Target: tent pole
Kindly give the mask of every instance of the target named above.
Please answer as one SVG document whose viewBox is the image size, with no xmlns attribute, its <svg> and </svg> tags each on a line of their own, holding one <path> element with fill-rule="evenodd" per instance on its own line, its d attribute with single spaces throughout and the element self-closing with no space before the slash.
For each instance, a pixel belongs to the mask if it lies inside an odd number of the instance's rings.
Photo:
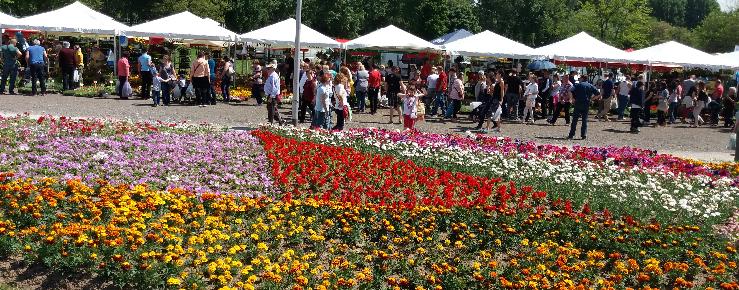
<svg viewBox="0 0 739 290">
<path fill-rule="evenodd" d="M 300 95 L 298 86 L 299 86 L 300 58 L 301 42 L 300 44 L 301 28 L 301 20 L 302 0 L 297 0 L 296 5 L 296 27 L 294 48 L 293 81 L 292 91 L 293 95 L 292 104 L 292 122 L 295 127 L 298 123 L 298 107 Z"/>
</svg>

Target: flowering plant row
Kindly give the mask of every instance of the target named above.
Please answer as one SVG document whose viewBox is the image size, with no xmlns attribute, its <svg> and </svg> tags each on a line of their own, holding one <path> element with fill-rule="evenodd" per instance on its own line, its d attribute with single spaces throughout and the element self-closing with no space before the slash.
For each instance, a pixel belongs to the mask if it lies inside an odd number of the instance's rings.
<svg viewBox="0 0 739 290">
<path fill-rule="evenodd" d="M 667 288 L 739 289 L 735 276 L 738 258 L 735 247 L 703 234 L 703 229 L 696 226 L 671 226 L 578 211 L 574 213 L 562 205 L 548 207 L 538 214 L 535 208 L 522 208 L 513 214 L 500 207 L 495 210 L 457 207 L 418 206 L 397 210 L 375 204 L 356 205 L 313 198 L 272 201 L 268 199 L 194 193 L 177 189 L 153 191 L 144 186 L 118 186 L 102 181 L 93 188 L 74 180 L 59 182 L 49 179 L 34 182 L 15 178 L 12 174 L 1 174 L 0 182 L 0 254 L 20 255 L 28 261 L 40 261 L 54 269 L 69 272 L 92 272 L 123 287 L 144 288 L 297 289 L 372 289 L 391 288 L 414 289 L 556 289 L 577 287 L 582 289 Z"/>
<path fill-rule="evenodd" d="M 268 166 L 261 147 L 253 136 L 245 132 L 224 132 L 198 126 L 188 127 L 179 124 L 106 122 L 98 120 L 75 120 L 63 118 L 42 117 L 33 122 L 26 118 L 15 118 L 0 120 L 0 128 L 13 137 L 0 141 L 5 143 L 0 149 L 0 170 L 13 171 L 19 178 L 36 178 L 53 177 L 67 179 L 80 179 L 92 185 L 99 179 L 124 184 L 146 184 L 158 189 L 181 188 L 198 192 L 209 192 L 260 195 L 268 192 L 272 181 L 265 170 Z"/>
<path fill-rule="evenodd" d="M 329 132 L 270 127 L 264 129 L 289 138 L 331 145 L 355 148 L 361 151 L 394 156 L 412 161 L 419 165 L 480 176 L 500 178 L 545 191 L 555 198 L 567 199 L 579 204 L 586 203 L 598 210 L 608 209 L 620 215 L 630 215 L 644 219 L 655 219 L 667 222 L 677 222 L 684 221 L 698 223 L 719 224 L 725 221 L 736 209 L 739 202 L 739 190 L 731 177 L 721 177 L 698 174 L 690 175 L 656 171 L 648 173 L 641 169 L 620 166 L 610 159 L 604 162 L 585 159 L 561 157 L 565 149 L 545 146 L 540 149 L 517 149 L 502 139 L 468 139 L 441 135 L 432 141 L 429 136 L 422 134 L 416 139 L 416 133 L 398 133 L 370 130 L 352 130 L 345 132 Z M 520 148 L 530 147 L 532 144 L 521 144 Z M 559 150 L 547 153 L 547 147 Z"/>
</svg>

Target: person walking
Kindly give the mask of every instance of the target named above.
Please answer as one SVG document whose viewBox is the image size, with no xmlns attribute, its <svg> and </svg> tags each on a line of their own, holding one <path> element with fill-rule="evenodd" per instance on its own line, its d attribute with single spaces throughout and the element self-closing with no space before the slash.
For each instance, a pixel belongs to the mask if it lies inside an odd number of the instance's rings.
<svg viewBox="0 0 739 290">
<path fill-rule="evenodd" d="M 693 114 L 694 124 L 690 127 L 695 128 L 704 124 L 705 123 L 701 115 L 702 111 L 705 107 L 708 102 L 709 98 L 705 88 L 705 83 L 702 81 L 698 81 L 696 86 L 697 86 L 696 94 L 694 98 L 695 102 L 695 106 L 693 108 Z"/>
<path fill-rule="evenodd" d="M 9 39 L 7 43 L 0 47 L 0 53 L 2 56 L 3 66 L 1 78 L 0 89 L 0 94 L 5 94 L 5 88 L 8 81 L 9 81 L 8 94 L 13 95 L 15 94 L 15 89 L 16 81 L 18 73 L 18 59 L 22 55 L 20 51 L 16 48 L 17 40 L 15 39 Z"/>
<path fill-rule="evenodd" d="M 74 72 L 77 67 L 76 52 L 70 47 L 70 43 L 66 41 L 62 41 L 62 46 L 63 48 L 59 51 L 58 56 L 58 63 L 61 70 L 62 82 L 62 90 L 65 91 L 74 89 Z"/>
<path fill-rule="evenodd" d="M 500 104 L 504 101 L 505 91 L 505 82 L 503 79 L 503 70 L 497 70 L 494 75 L 487 78 L 489 80 L 486 95 L 488 102 L 485 103 L 485 107 L 481 111 L 480 116 L 480 120 L 478 120 L 478 125 L 474 130 L 481 130 L 483 122 L 486 122 L 486 128 L 480 132 L 484 134 L 489 132 L 491 120 L 494 123 L 493 132 L 500 132 L 501 126 L 502 105 Z M 486 118 L 489 113 L 490 118 Z"/>
<path fill-rule="evenodd" d="M 321 128 L 327 130 L 331 127 L 331 100 L 333 93 L 333 88 L 331 84 L 331 75 L 327 72 L 320 76 L 320 83 L 321 83 L 316 92 L 315 104 L 314 109 L 315 114 L 312 121 L 311 128 L 316 129 Z"/>
<path fill-rule="evenodd" d="M 191 82 L 195 91 L 196 96 L 199 107 L 206 107 L 209 103 L 209 89 L 210 83 L 209 66 L 207 60 L 205 60 L 205 53 L 201 51 L 197 55 L 197 59 L 192 63 L 190 73 L 191 78 Z"/>
<path fill-rule="evenodd" d="M 128 60 L 129 54 L 128 52 L 123 52 L 117 63 L 117 68 L 118 84 L 117 93 L 121 99 L 126 99 L 130 96 L 124 95 L 123 88 L 128 81 L 130 74 L 130 65 Z"/>
<path fill-rule="evenodd" d="M 557 97 L 558 101 L 554 112 L 552 118 L 547 121 L 551 125 L 555 125 L 561 113 L 564 111 L 566 125 L 570 125 L 570 113 L 569 113 L 572 100 L 572 84 L 570 81 L 569 77 L 566 76 L 561 79 L 562 84 L 560 85 L 557 93 Z"/>
<path fill-rule="evenodd" d="M 537 78 L 534 74 L 530 74 L 529 79 L 529 83 L 526 87 L 524 95 L 525 102 L 525 106 L 523 114 L 523 122 L 529 122 L 529 120 L 532 125 L 535 121 L 535 114 L 534 110 L 537 98 L 540 94 L 539 90 L 539 86 L 537 83 Z M 545 106 L 543 100 L 542 105 L 542 110 L 544 110 Z M 546 115 L 545 113 L 542 113 L 542 117 Z M 529 119 L 529 114 L 530 116 L 531 119 Z"/>
<path fill-rule="evenodd" d="M 633 86 L 629 93 L 630 115 L 631 120 L 630 127 L 630 132 L 635 134 L 640 132 L 639 128 L 641 125 L 640 117 L 642 108 L 644 103 L 645 94 L 643 82 L 637 82 L 635 86 Z"/>
<path fill-rule="evenodd" d="M 707 106 L 711 114 L 710 122 L 711 126 L 718 126 L 719 121 L 719 117 L 722 107 L 722 99 L 724 92 L 724 87 L 721 79 L 717 79 L 716 82 L 715 88 L 711 96 L 711 100 Z"/>
<path fill-rule="evenodd" d="M 575 135 L 577 126 L 578 120 L 582 118 L 581 137 L 584 141 L 587 137 L 587 130 L 588 112 L 592 97 L 599 97 L 600 93 L 596 87 L 589 83 L 586 75 L 580 75 L 580 82 L 576 84 L 572 87 L 572 94 L 574 98 L 574 111 L 568 139 L 573 139 Z"/>
<path fill-rule="evenodd" d="M 26 53 L 26 62 L 30 65 L 30 69 L 32 85 L 32 95 L 37 95 L 37 85 L 36 83 L 38 80 L 40 87 L 42 97 L 46 92 L 46 81 L 45 76 L 46 64 L 48 61 L 48 56 L 46 51 L 41 45 L 39 39 L 35 39 L 32 46 L 29 47 Z"/>
<path fill-rule="evenodd" d="M 516 69 L 511 71 L 509 76 L 505 82 L 507 84 L 506 88 L 505 101 L 503 104 L 503 117 L 509 120 L 514 121 L 519 121 L 519 106 L 523 89 L 523 82 L 520 78 Z"/>
<path fill-rule="evenodd" d="M 734 115 L 736 111 L 737 93 L 737 87 L 730 87 L 727 96 L 722 98 L 723 106 L 724 128 L 732 128 L 735 124 L 734 119 Z"/>
<path fill-rule="evenodd" d="M 541 119 L 547 119 L 548 115 L 552 114 L 554 110 L 554 106 L 552 98 L 553 84 L 552 78 L 550 76 L 550 72 L 547 70 L 543 70 L 541 79 L 538 80 L 538 97 L 540 104 L 541 110 L 540 115 Z"/>
<path fill-rule="evenodd" d="M 382 76 L 375 63 L 371 65 L 372 70 L 369 74 L 368 81 L 368 91 L 370 103 L 370 114 L 375 115 L 377 111 L 379 99 L 380 90 L 382 81 Z M 327 71 L 324 73 L 328 73 Z"/>
<path fill-rule="evenodd" d="M 211 53 L 208 51 L 206 51 L 205 54 L 209 69 L 209 89 L 208 96 L 209 94 L 209 99 L 208 101 L 210 105 L 216 105 L 216 93 L 214 87 L 214 85 L 217 79 L 216 80 L 216 75 L 215 71 L 216 67 L 216 63 L 214 59 L 211 57 Z"/>
<path fill-rule="evenodd" d="M 657 125 L 662 127 L 666 126 L 667 114 L 669 109 L 670 97 L 669 89 L 667 88 L 667 84 L 663 81 L 658 84 L 659 90 L 657 102 Z"/>
<path fill-rule="evenodd" d="M 278 109 L 277 109 L 279 100 L 278 97 L 281 91 L 280 88 L 280 77 L 276 71 L 277 67 L 276 63 L 272 62 L 266 66 L 268 77 L 265 82 L 264 87 L 264 92 L 266 97 L 268 114 L 268 119 L 269 123 L 276 121 L 280 124 L 282 124 Z"/>
<path fill-rule="evenodd" d="M 401 101 L 398 95 L 401 91 L 401 82 L 400 71 L 398 67 L 393 66 L 390 71 L 385 77 L 385 86 L 386 96 L 388 100 L 389 112 L 390 119 L 389 124 L 393 124 L 394 113 L 397 113 L 398 119 L 398 124 L 402 124 L 402 115 L 400 109 Z"/>
<path fill-rule="evenodd" d="M 601 93 L 602 97 L 599 103 L 599 108 L 600 110 L 596 116 L 596 119 L 601 119 L 604 121 L 609 121 L 608 115 L 611 109 L 612 96 L 614 96 L 615 88 L 613 80 L 614 75 L 611 71 L 607 76 L 605 80 L 603 81 L 602 86 Z"/>
<path fill-rule="evenodd" d="M 409 84 L 406 91 L 403 95 L 403 117 L 404 129 L 409 130 L 414 130 L 418 112 L 418 104 L 419 100 L 424 94 L 418 90 L 416 84 Z"/>
<path fill-rule="evenodd" d="M 221 73 L 221 83 L 220 88 L 223 96 L 224 102 L 231 102 L 230 92 L 230 88 L 232 83 L 232 80 L 235 74 L 234 64 L 228 56 L 224 56 L 223 59 L 224 64 L 223 69 Z"/>
<path fill-rule="evenodd" d="M 366 108 L 366 100 L 368 95 L 369 83 L 368 84 L 369 78 L 369 72 L 366 70 L 364 65 L 360 63 L 358 66 L 358 70 L 356 74 L 355 91 L 356 96 L 357 100 L 358 110 L 359 112 L 364 113 Z"/>
<path fill-rule="evenodd" d="M 451 103 L 448 108 L 446 114 L 445 119 L 450 119 L 453 121 L 457 121 L 457 114 L 461 108 L 461 104 L 465 94 L 464 86 L 461 73 L 450 72 L 450 75 L 455 75 L 453 84 L 449 88 L 449 96 Z"/>
<path fill-rule="evenodd" d="M 253 70 L 251 78 L 252 80 L 252 94 L 256 100 L 257 106 L 261 106 L 263 102 L 262 94 L 264 89 L 264 82 L 262 68 L 259 61 L 255 60 L 253 63 Z"/>
<path fill-rule="evenodd" d="M 434 100 L 431 109 L 430 116 L 435 116 L 439 111 L 440 108 L 442 113 L 445 112 L 446 106 L 446 96 L 448 85 L 448 77 L 442 66 L 438 66 L 437 71 L 439 72 L 439 76 L 436 82 L 435 93 Z"/>
<path fill-rule="evenodd" d="M 682 92 L 682 85 L 675 79 L 671 84 L 670 90 L 669 107 L 668 109 L 669 121 L 670 124 L 675 124 L 678 114 L 678 109 L 680 100 L 683 95 Z"/>
<path fill-rule="evenodd" d="M 349 106 L 347 98 L 348 94 L 345 85 L 347 81 L 346 77 L 343 73 L 338 73 L 334 79 L 333 96 L 334 94 L 334 110 L 337 116 L 337 121 L 335 125 L 332 130 L 342 131 L 344 128 L 345 119 L 348 118 L 348 114 Z"/>
<path fill-rule="evenodd" d="M 161 91 L 162 87 L 161 85 L 164 80 L 160 76 L 158 72 L 155 67 L 152 67 L 150 71 L 152 75 L 152 93 L 153 107 L 157 107 L 160 105 L 161 95 Z"/>
<path fill-rule="evenodd" d="M 617 112 L 618 116 L 617 120 L 621 121 L 624 120 L 625 112 L 627 106 L 629 105 L 630 101 L 629 95 L 628 95 L 632 88 L 632 84 L 629 76 L 626 76 L 625 79 L 618 84 L 618 98 L 617 96 L 618 105 Z"/>
<path fill-rule="evenodd" d="M 426 107 L 430 110 L 435 100 L 436 96 L 436 89 L 439 76 L 437 73 L 437 69 L 434 67 L 429 69 L 429 75 L 425 77 L 426 83 L 426 94 L 424 102 Z"/>
<path fill-rule="evenodd" d="M 148 53 L 148 48 L 143 51 L 142 55 L 138 59 L 138 69 L 139 75 L 141 79 L 141 98 L 147 99 L 151 97 L 151 92 L 150 94 L 153 78 L 151 73 L 151 69 L 153 65 L 151 57 Z"/>
<path fill-rule="evenodd" d="M 315 119 L 315 114 L 314 109 L 315 105 L 316 87 L 315 72 L 309 68 L 305 73 L 306 79 L 302 87 L 303 93 L 301 97 L 300 104 L 299 113 L 298 118 L 301 123 L 305 122 L 306 114 L 307 111 L 310 111 L 310 116 Z"/>
<path fill-rule="evenodd" d="M 169 55 L 164 55 L 161 62 L 160 67 L 157 71 L 158 71 L 160 78 L 162 79 L 161 84 L 161 91 L 162 99 L 164 106 L 169 106 L 171 99 L 171 94 L 177 80 L 173 65 Z"/>
</svg>

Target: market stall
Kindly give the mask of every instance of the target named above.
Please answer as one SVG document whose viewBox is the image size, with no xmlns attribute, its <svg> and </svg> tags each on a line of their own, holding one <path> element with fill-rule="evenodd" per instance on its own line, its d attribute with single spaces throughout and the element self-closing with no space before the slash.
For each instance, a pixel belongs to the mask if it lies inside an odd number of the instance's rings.
<svg viewBox="0 0 739 290">
<path fill-rule="evenodd" d="M 436 45 L 392 25 L 382 28 L 368 34 L 364 35 L 345 43 L 344 46 L 347 49 L 366 49 L 375 50 L 412 52 L 419 51 L 440 51 L 443 49 Z"/>
<path fill-rule="evenodd" d="M 633 58 L 646 60 L 653 65 L 679 65 L 685 67 L 696 67 L 714 69 L 730 68 L 731 65 L 718 57 L 680 43 L 674 41 L 670 41 L 664 43 L 642 49 L 629 53 Z"/>
<path fill-rule="evenodd" d="M 92 9 L 79 2 L 78 1 L 58 9 L 18 19 L 9 23 L 0 22 L 3 28 L 9 28 L 23 30 L 36 30 L 44 32 L 53 32 L 59 34 L 81 34 L 106 35 L 111 36 L 117 34 L 117 32 L 126 30 L 129 27 L 121 23 L 110 17 Z"/>
<path fill-rule="evenodd" d="M 535 49 L 535 54 L 540 55 L 548 59 L 552 59 L 560 61 L 569 61 L 586 62 L 605 63 L 611 62 L 624 63 L 640 63 L 646 61 L 624 51 L 609 45 L 591 36 L 585 32 L 582 32 L 573 36 L 563 40 Z"/>
<path fill-rule="evenodd" d="M 292 18 L 289 18 L 280 22 L 240 35 L 240 40 L 247 42 L 265 44 L 275 48 L 289 48 L 294 47 L 296 20 Z M 328 48 L 340 48 L 341 44 L 335 40 L 301 23 L 300 36 L 301 42 L 301 46 L 309 47 Z"/>
<path fill-rule="evenodd" d="M 443 46 L 447 52 L 457 55 L 476 57 L 491 57 L 502 58 L 525 59 L 532 59 L 539 56 L 534 49 L 525 45 L 502 36 L 487 30 L 480 33 L 455 41 L 448 43 Z"/>
<path fill-rule="evenodd" d="M 8 23 L 15 23 L 17 20 L 18 19 L 14 17 L 4 13 L 0 12 L 0 25 L 2 25 Z"/>
<path fill-rule="evenodd" d="M 161 37 L 171 39 L 182 39 L 184 43 L 190 40 L 201 40 L 222 41 L 231 42 L 236 41 L 236 33 L 220 26 L 216 21 L 209 19 L 204 19 L 187 11 L 179 13 L 144 23 L 132 26 L 124 31 L 126 36 L 141 37 Z"/>
<path fill-rule="evenodd" d="M 474 34 L 464 29 L 459 29 L 454 31 L 437 38 L 430 41 L 432 43 L 438 45 L 442 45 L 456 41 L 473 35 Z"/>
<path fill-rule="evenodd" d="M 732 68 L 739 69 L 739 51 L 735 51 L 735 52 L 720 54 L 716 56 L 718 58 L 725 64 L 732 67 Z"/>
</svg>

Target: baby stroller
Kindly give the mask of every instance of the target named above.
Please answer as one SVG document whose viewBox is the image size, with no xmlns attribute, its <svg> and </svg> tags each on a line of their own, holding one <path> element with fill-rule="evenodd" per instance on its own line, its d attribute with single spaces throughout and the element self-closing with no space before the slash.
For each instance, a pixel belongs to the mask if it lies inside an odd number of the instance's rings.
<svg viewBox="0 0 739 290">
<path fill-rule="evenodd" d="M 184 74 L 180 74 L 180 75 L 177 81 L 177 87 L 173 91 L 173 101 L 179 103 L 189 102 L 193 99 L 191 97 L 192 95 L 189 81 L 186 79 Z"/>
</svg>

